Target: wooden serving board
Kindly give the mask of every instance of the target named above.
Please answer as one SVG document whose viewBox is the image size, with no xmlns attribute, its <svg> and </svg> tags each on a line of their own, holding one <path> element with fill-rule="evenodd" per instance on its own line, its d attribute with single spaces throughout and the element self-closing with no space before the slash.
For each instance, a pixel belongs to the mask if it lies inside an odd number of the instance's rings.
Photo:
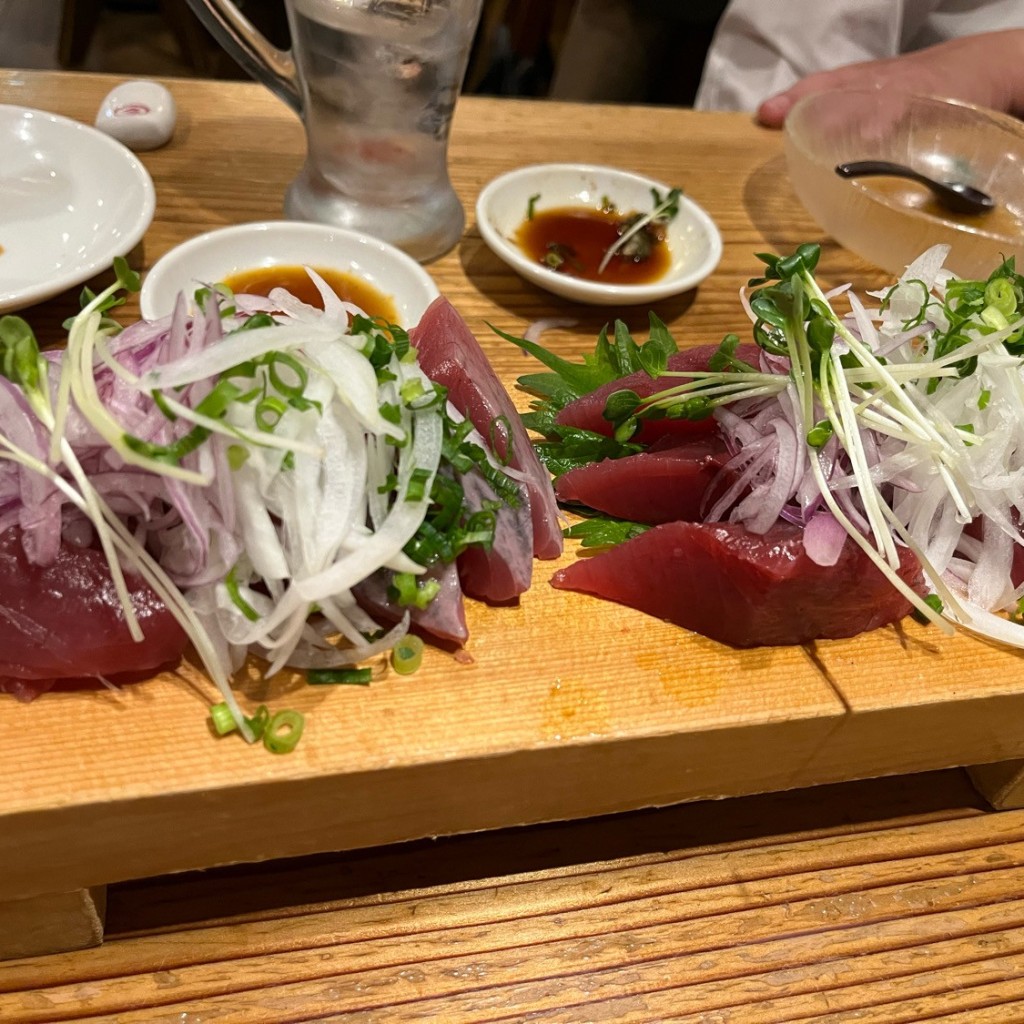
<svg viewBox="0 0 1024 1024">
<path fill-rule="evenodd" d="M 470 640 L 463 655 L 431 649 L 420 672 L 408 678 L 385 673 L 369 687 L 308 688 L 297 678 L 239 681 L 243 702 L 299 708 L 307 717 L 306 734 L 295 753 L 281 757 L 208 732 L 207 709 L 217 696 L 191 667 L 123 690 L 48 694 L 28 706 L 0 697 L 0 902 L 188 869 L 761 791 L 1024 756 L 1024 675 L 1020 656 L 961 636 L 951 639 L 910 622 L 851 640 L 738 652 L 628 609 L 552 589 L 547 581 L 556 563 L 537 563 L 534 587 L 513 607 L 469 606 Z M 468 209 L 491 176 L 516 164 L 567 158 L 633 167 L 685 188 L 718 222 L 726 243 L 720 271 L 696 292 L 659 305 L 658 312 L 689 343 L 713 341 L 744 324 L 735 290 L 755 269 L 752 252 L 788 248 L 821 236 L 788 189 L 779 135 L 754 127 L 745 115 L 703 115 L 680 111 L 470 99 L 460 103 L 452 149 L 453 176 Z M 278 217 L 284 188 L 302 160 L 302 132 L 296 120 L 259 87 L 247 84 L 172 82 L 181 117 L 173 145 L 144 157 L 158 188 L 158 213 L 140 258 L 147 266 L 174 243 L 219 224 Z M 612 311 L 574 307 L 523 283 L 484 249 L 469 215 L 467 236 L 457 249 L 429 269 L 483 340 L 506 383 L 533 366 L 517 349 L 488 335 L 486 321 L 516 332 L 537 316 L 574 316 L 579 324 L 551 335 L 565 355 L 583 350 L 610 312 L 641 330 L 647 309 Z M 0 72 L 0 99 L 90 119 L 112 78 Z M 879 285 L 879 273 L 826 241 L 822 267 L 829 280 Z M 27 314 L 44 336 L 53 336 L 75 300 L 69 295 Z"/>
</svg>

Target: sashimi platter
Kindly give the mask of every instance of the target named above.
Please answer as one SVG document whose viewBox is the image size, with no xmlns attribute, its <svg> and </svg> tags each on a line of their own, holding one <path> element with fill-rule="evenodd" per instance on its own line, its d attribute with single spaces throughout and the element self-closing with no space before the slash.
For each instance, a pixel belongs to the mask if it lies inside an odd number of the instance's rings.
<svg viewBox="0 0 1024 1024">
<path fill-rule="evenodd" d="M 425 641 L 458 650 L 468 642 L 464 597 L 501 607 L 531 588 L 533 560 L 559 557 L 565 535 L 581 542 L 579 555 L 555 573 L 549 585 L 622 604 L 734 648 L 776 646 L 853 636 L 915 616 L 941 632 L 962 628 L 996 643 L 1024 647 L 1024 538 L 1024 279 L 1007 260 L 984 281 L 962 281 L 943 270 L 944 248 L 926 251 L 890 288 L 861 297 L 850 287 L 824 291 L 814 277 L 820 250 L 808 244 L 790 255 L 767 255 L 736 306 L 751 326 L 716 345 L 681 348 L 657 316 L 639 343 L 619 320 L 577 361 L 550 354 L 537 339 L 504 336 L 544 364 L 517 383 L 534 397 L 532 410 L 520 415 L 473 333 L 449 302 L 438 298 L 411 332 L 368 316 L 308 271 L 322 301 L 315 307 L 278 288 L 269 297 L 209 289 L 193 310 L 183 296 L 171 317 L 121 326 L 114 318 L 117 294 L 137 285 L 127 267 L 70 322 L 67 347 L 41 353 L 28 322 L 13 315 L 1 320 L 4 504 L 0 541 L 5 577 L 0 689 L 24 700 L 69 683 L 114 687 L 191 658 L 217 687 L 213 728 L 288 753 L 303 734 L 303 716 L 286 708 L 243 714 L 231 678 L 254 657 L 267 680 L 284 670 L 303 673 L 311 685 L 369 684 L 382 660 L 401 675 L 416 671 Z"/>
<path fill-rule="evenodd" d="M 3 481 L 0 701 L 22 737 L 36 720 L 71 722 L 60 760 L 78 764 L 61 829 L 91 827 L 80 848 L 63 856 L 80 885 L 110 877 L 111 843 L 119 845 L 118 877 L 813 782 L 891 769 L 882 726 L 836 697 L 840 668 L 885 665 L 902 680 L 968 680 L 976 666 L 1012 667 L 1023 644 L 1024 277 L 1006 260 L 984 280 L 962 281 L 944 269 L 945 249 L 929 250 L 882 290 L 822 284 L 818 245 L 790 252 L 751 254 L 751 276 L 719 341 L 695 344 L 652 313 L 642 334 L 615 319 L 576 354 L 552 348 L 545 320 L 513 333 L 467 321 L 443 295 L 408 330 L 355 306 L 310 268 L 311 303 L 282 288 L 252 294 L 209 281 L 158 320 L 121 319 L 119 299 L 140 283 L 124 261 L 66 324 L 66 344 L 41 349 L 28 318 L 0 319 Z M 286 814 L 298 790 L 301 786 L 303 821 L 239 848 L 235 825 Z M 121 801 L 143 796 L 142 818 L 163 822 L 136 857 L 138 823 L 119 824 L 109 793 L 113 774 Z M 987 672 L 991 698 L 950 757 L 976 757 L 1002 695 Z M 18 846 L 10 892 L 32 891 L 34 862 L 47 837 Z M 935 737 L 908 738 L 902 768 L 934 767 Z M 184 818 L 164 801 L 195 792 L 206 819 Z M 162 842 L 184 820 L 194 822 L 195 848 Z M 752 723 L 765 730 L 746 757 L 742 730 Z M 260 785 L 257 805 L 235 803 L 250 783 Z M 30 813 L 34 782 L 18 778 Z M 929 682 L 913 700 L 935 701 Z M 52 805 L 51 780 L 36 795 Z"/>
</svg>

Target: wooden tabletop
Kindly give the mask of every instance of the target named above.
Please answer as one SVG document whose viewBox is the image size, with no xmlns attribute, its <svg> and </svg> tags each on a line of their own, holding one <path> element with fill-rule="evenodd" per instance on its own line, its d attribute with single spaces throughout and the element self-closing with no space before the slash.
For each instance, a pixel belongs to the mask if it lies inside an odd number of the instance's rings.
<svg viewBox="0 0 1024 1024">
<path fill-rule="evenodd" d="M 941 773 L 677 807 L 579 823 L 512 830 L 111 886 L 103 947 L 0 964 L 0 1019 L 9 1024 L 288 1024 L 310 1021 L 352 1024 L 587 1024 L 1020 1024 L 1024 1014 L 1024 811 L 986 812 L 960 773 Z"/>
<path fill-rule="evenodd" d="M 148 874 L 376 843 L 690 799 L 1021 756 L 1024 736 L 1014 723 L 1024 692 L 1017 659 L 965 640 L 942 646 L 920 631 L 881 631 L 859 644 L 733 653 L 652 621 L 580 600 L 556 606 L 539 586 L 522 608 L 506 610 L 502 645 L 490 631 L 491 610 L 471 609 L 473 669 L 435 658 L 414 687 L 385 688 L 316 709 L 320 740 L 271 765 L 237 745 L 199 752 L 203 708 L 186 689 L 158 679 L 117 708 L 58 699 L 0 713 L 0 760 L 7 796 L 0 836 L 0 900 L 111 881 L 108 941 L 102 949 L 0 966 L 0 1021 L 182 1021 L 585 1021 L 819 1021 L 1024 1020 L 986 1007 L 1024 1002 L 1018 900 L 1024 817 L 986 814 L 959 772 L 663 811 L 511 832 L 129 883 Z M 589 345 L 610 311 L 572 305 L 522 282 L 485 248 L 473 224 L 472 205 L 482 185 L 500 171 L 531 162 L 578 160 L 633 168 L 685 189 L 718 222 L 725 244 L 720 268 L 700 289 L 655 307 L 684 343 L 712 342 L 744 326 L 736 292 L 756 268 L 752 253 L 821 240 L 823 278 L 873 288 L 887 277 L 822 236 L 789 189 L 780 137 L 737 114 L 463 98 L 450 145 L 452 177 L 470 216 L 462 243 L 427 269 L 479 335 L 487 323 L 517 333 L 536 317 L 562 315 L 578 322 L 552 336 L 567 356 Z M 281 216 L 283 192 L 303 161 L 301 124 L 260 86 L 168 81 L 180 109 L 173 143 L 141 157 L 157 185 L 157 215 L 134 262 L 144 269 L 175 244 L 212 227 Z M 113 77 L 0 71 L 0 100 L 91 120 Z M 55 341 L 77 298 L 73 293 L 25 312 L 43 338 Z M 536 646 L 536 630 L 575 631 L 590 671 Z M 161 715 L 162 731 L 125 747 L 121 712 Z M 507 382 L 525 369 L 518 350 L 493 344 L 487 351 Z M 611 311 L 642 332 L 647 307 Z M 262 838 L 239 854 L 238 829 L 259 826 Z"/>
</svg>

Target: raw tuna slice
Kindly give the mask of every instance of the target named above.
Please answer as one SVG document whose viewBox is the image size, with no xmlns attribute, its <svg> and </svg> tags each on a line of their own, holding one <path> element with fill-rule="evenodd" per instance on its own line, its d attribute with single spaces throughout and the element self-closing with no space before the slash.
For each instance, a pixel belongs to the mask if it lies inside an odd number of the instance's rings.
<svg viewBox="0 0 1024 1024">
<path fill-rule="evenodd" d="M 493 433 L 498 457 L 507 459 L 511 448 L 510 466 L 521 473 L 529 498 L 533 533 L 532 552 L 538 558 L 555 558 L 562 552 L 562 538 L 556 504 L 548 473 L 538 460 L 515 407 L 469 327 L 447 300 L 439 297 L 428 307 L 418 326 L 410 332 L 412 343 L 418 348 L 420 365 L 430 378 L 446 387 L 451 401 L 474 425 L 484 438 L 491 439 Z"/>
<path fill-rule="evenodd" d="M 617 601 L 735 647 L 798 644 L 816 639 L 852 636 L 902 619 L 911 607 L 856 545 L 848 541 L 835 567 L 818 567 L 804 552 L 800 527 L 780 521 L 764 535 L 753 534 L 737 523 L 671 523 L 658 526 L 598 556 L 580 560 L 554 574 L 552 585 Z M 904 551 L 899 575 L 915 589 L 922 582 L 919 564 L 911 553 Z"/>
<path fill-rule="evenodd" d="M 434 566 L 424 574 L 424 579 L 437 579 L 442 586 L 435 598 L 423 609 L 412 609 L 410 617 L 413 624 L 419 630 L 442 640 L 463 644 L 469 638 L 458 571 L 454 564 Z M 390 570 L 381 569 L 354 588 L 355 597 L 362 608 L 376 618 L 391 622 L 398 622 L 406 610 L 388 599 L 388 589 L 392 574 Z"/>
<path fill-rule="evenodd" d="M 612 435 L 612 424 L 603 415 L 607 399 L 614 391 L 631 390 L 643 398 L 686 382 L 684 378 L 661 377 L 653 378 L 642 370 L 604 385 L 565 406 L 555 419 L 560 424 L 572 426 L 608 436 Z M 716 430 L 715 420 L 711 416 L 700 420 L 666 419 L 643 421 L 634 439 L 649 445 L 661 437 L 690 437 L 706 435 Z M 720 348 L 716 345 L 704 345 L 673 353 L 668 359 L 668 369 L 675 372 L 707 370 L 709 360 Z M 760 357 L 760 350 L 754 343 L 738 346 L 736 357 L 757 367 Z"/>
<path fill-rule="evenodd" d="M 138 576 L 126 575 L 129 591 L 145 640 L 136 644 L 130 635 L 102 552 L 62 545 L 53 564 L 41 568 L 26 558 L 20 529 L 14 526 L 0 535 L 0 689 L 27 699 L 51 688 L 55 680 L 104 677 L 115 680 L 125 672 L 137 678 L 178 661 L 187 645 L 187 637 L 159 597 Z"/>
<path fill-rule="evenodd" d="M 677 521 L 696 521 L 702 518 L 706 495 L 730 457 L 725 441 L 718 433 L 686 440 L 676 445 L 654 448 L 634 455 L 591 463 L 567 472 L 556 480 L 555 489 L 559 501 L 577 502 L 617 518 L 653 525 Z"/>
<path fill-rule="evenodd" d="M 504 507 L 497 512 L 494 539 L 489 550 L 475 545 L 466 549 L 458 558 L 459 575 L 464 592 L 471 597 L 491 602 L 507 602 L 513 600 L 529 588 L 532 574 L 531 546 L 533 533 L 530 507 L 527 499 L 517 507 Z M 496 495 L 484 478 L 476 472 L 460 477 L 467 503 L 475 511 L 482 509 L 485 501 L 495 501 Z M 520 487 L 520 493 L 526 498 L 525 490 Z"/>
</svg>

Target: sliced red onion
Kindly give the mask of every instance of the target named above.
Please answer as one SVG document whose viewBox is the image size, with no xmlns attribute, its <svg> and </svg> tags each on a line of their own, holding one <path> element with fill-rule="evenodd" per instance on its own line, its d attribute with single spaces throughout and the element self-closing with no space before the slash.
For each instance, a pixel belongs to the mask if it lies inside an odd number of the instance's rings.
<svg viewBox="0 0 1024 1024">
<path fill-rule="evenodd" d="M 527 342 L 538 343 L 543 334 L 551 330 L 574 327 L 579 322 L 575 319 L 558 317 L 536 319 L 530 323 L 524 332 L 523 337 Z"/>
<path fill-rule="evenodd" d="M 815 513 L 806 523 L 804 527 L 803 543 L 808 556 L 815 563 L 822 566 L 832 566 L 837 563 L 848 538 L 845 528 L 826 508 Z"/>
</svg>

